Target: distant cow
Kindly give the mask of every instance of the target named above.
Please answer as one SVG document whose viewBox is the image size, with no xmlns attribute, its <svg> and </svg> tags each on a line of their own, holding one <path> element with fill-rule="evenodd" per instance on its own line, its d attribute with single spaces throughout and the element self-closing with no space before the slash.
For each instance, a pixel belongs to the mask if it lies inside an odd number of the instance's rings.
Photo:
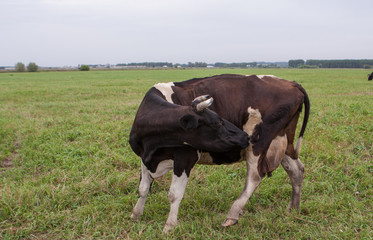
<svg viewBox="0 0 373 240">
<path fill-rule="evenodd" d="M 373 72 L 370 74 L 368 74 L 368 81 L 372 80 L 373 78 Z"/>
<path fill-rule="evenodd" d="M 245 186 L 241 194 L 233 204 L 222 226 L 230 226 L 236 223 L 244 206 L 265 175 L 270 175 L 281 163 L 290 178 L 292 185 L 292 194 L 289 208 L 299 209 L 304 167 L 299 158 L 301 143 L 309 117 L 310 105 L 307 93 L 299 84 L 281 79 L 274 76 L 247 76 L 226 74 L 212 77 L 190 80 L 177 83 L 160 83 L 151 88 L 145 96 L 138 110 L 130 135 L 130 144 L 134 152 L 142 158 L 139 192 L 140 197 L 132 212 L 131 218 L 136 219 L 143 213 L 146 198 L 152 181 L 173 169 L 174 173 L 168 197 L 171 204 L 170 213 L 163 231 L 167 232 L 177 224 L 177 216 L 179 205 L 183 197 L 191 169 L 196 164 L 228 164 L 242 161 L 246 161 L 247 173 Z M 304 103 L 305 114 L 297 143 L 294 148 L 294 142 L 296 127 Z M 250 136 L 250 145 L 248 146 L 248 136 Z"/>
</svg>

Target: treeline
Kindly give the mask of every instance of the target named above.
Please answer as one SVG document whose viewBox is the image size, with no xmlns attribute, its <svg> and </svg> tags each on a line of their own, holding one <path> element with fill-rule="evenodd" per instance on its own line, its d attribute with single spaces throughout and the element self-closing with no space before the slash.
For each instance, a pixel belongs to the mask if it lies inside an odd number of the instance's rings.
<svg viewBox="0 0 373 240">
<path fill-rule="evenodd" d="M 223 68 L 271 68 L 288 67 L 288 63 L 286 62 L 250 62 L 232 63 L 226 63 L 218 62 L 214 64 L 214 67 Z"/>
<path fill-rule="evenodd" d="M 218 62 L 214 64 L 214 67 L 223 68 L 243 68 L 252 67 L 256 67 L 258 66 L 257 62 L 250 62 L 233 63 L 228 63 Z"/>
<path fill-rule="evenodd" d="M 115 65 L 118 67 L 140 67 L 153 68 L 168 67 L 172 67 L 179 68 L 177 67 L 188 68 L 204 68 L 208 67 L 225 68 L 256 68 L 277 67 L 287 67 L 287 62 L 247 62 L 233 63 L 229 63 L 217 62 L 213 64 L 209 64 L 205 62 L 189 62 L 186 64 L 181 64 L 177 63 L 175 64 L 168 62 L 139 62 L 137 63 L 122 63 Z"/>
<path fill-rule="evenodd" d="M 168 62 L 141 62 L 135 63 L 136 62 L 132 63 L 122 63 L 115 65 L 121 67 L 127 67 L 125 66 L 132 67 L 145 67 L 149 68 L 164 67 L 173 67 L 173 64 Z"/>
<path fill-rule="evenodd" d="M 288 65 L 289 67 L 296 68 L 367 68 L 365 69 L 373 68 L 373 60 L 364 59 L 358 60 L 353 60 L 349 59 L 343 60 L 307 60 L 305 61 L 301 59 L 296 59 L 298 60 L 289 60 Z"/>
<path fill-rule="evenodd" d="M 171 67 L 207 67 L 208 65 L 207 63 L 203 62 L 190 62 L 187 64 L 175 64 L 168 62 L 136 62 L 132 63 L 121 63 L 116 65 L 116 66 L 121 67 L 141 67 L 152 68 Z"/>
</svg>

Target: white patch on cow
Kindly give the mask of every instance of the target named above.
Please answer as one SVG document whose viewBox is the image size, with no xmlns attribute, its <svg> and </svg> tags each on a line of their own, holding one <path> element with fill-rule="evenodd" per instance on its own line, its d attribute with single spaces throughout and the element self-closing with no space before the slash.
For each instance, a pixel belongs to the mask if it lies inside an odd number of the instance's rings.
<svg viewBox="0 0 373 240">
<path fill-rule="evenodd" d="M 176 226 L 177 222 L 177 218 L 179 207 L 185 191 L 185 189 L 189 179 L 184 171 L 180 177 L 174 174 L 172 178 L 172 181 L 168 196 L 170 203 L 171 203 L 170 212 L 164 228 L 162 231 L 166 233 L 175 226 Z"/>
<path fill-rule="evenodd" d="M 158 165 L 155 173 L 151 173 L 150 171 L 150 175 L 154 178 L 158 178 L 162 176 L 172 169 L 173 169 L 174 161 L 172 160 L 165 160 L 161 162 Z"/>
<path fill-rule="evenodd" d="M 286 134 L 283 136 L 278 136 L 274 139 L 272 141 L 269 147 L 266 155 L 268 159 L 271 164 L 271 166 L 276 166 L 276 168 L 278 167 L 281 162 L 281 161 L 285 155 L 286 150 L 287 146 L 287 138 Z"/>
<path fill-rule="evenodd" d="M 257 77 L 261 79 L 265 77 L 268 77 L 279 78 L 273 75 L 257 75 Z"/>
<path fill-rule="evenodd" d="M 262 121 L 261 114 L 258 109 L 254 109 L 250 107 L 249 107 L 247 111 L 248 111 L 249 115 L 249 117 L 246 123 L 244 124 L 243 129 L 250 137 L 253 133 L 256 125 L 260 124 Z"/>
<path fill-rule="evenodd" d="M 171 95 L 174 93 L 172 89 L 172 86 L 175 86 L 173 82 L 168 82 L 170 83 L 159 83 L 154 85 L 154 87 L 162 93 L 168 102 L 173 103 L 175 103 L 172 100 Z"/>
</svg>

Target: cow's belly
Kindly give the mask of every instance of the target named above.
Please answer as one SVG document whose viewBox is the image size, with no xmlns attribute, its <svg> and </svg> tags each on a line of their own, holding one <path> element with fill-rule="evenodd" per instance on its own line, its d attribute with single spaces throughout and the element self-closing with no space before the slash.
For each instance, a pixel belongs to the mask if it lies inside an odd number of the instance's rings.
<svg viewBox="0 0 373 240">
<path fill-rule="evenodd" d="M 239 152 L 225 153 L 217 153 L 201 152 L 198 151 L 199 161 L 198 159 L 197 164 L 206 165 L 212 165 L 231 164 L 243 161 L 245 160 L 245 154 L 246 150 L 242 150 L 238 153 Z"/>
<path fill-rule="evenodd" d="M 243 161 L 246 159 L 246 151 L 252 151 L 252 147 L 249 147 L 243 150 L 238 153 L 237 151 L 233 151 L 228 153 L 216 153 L 202 152 L 198 151 L 198 155 L 199 159 L 196 164 L 207 165 L 214 165 L 227 164 L 231 164 Z M 287 139 L 286 134 L 283 136 L 277 136 L 271 143 L 268 150 L 266 155 L 268 163 L 271 169 L 276 169 L 280 164 L 282 159 L 285 155 L 287 144 Z"/>
</svg>

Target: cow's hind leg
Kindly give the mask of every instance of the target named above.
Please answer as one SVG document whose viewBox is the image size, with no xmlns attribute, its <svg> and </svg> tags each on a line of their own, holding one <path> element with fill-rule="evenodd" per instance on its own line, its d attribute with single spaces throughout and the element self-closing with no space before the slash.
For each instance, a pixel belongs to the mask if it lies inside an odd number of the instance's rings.
<svg viewBox="0 0 373 240">
<path fill-rule="evenodd" d="M 167 160 L 160 163 L 159 164 L 155 173 L 151 173 L 143 163 L 142 162 L 141 169 L 141 180 L 140 182 L 138 192 L 139 190 L 139 198 L 132 212 L 131 217 L 133 220 L 137 220 L 139 216 L 141 216 L 143 213 L 144 208 L 148 193 L 152 182 L 153 182 L 154 178 L 157 178 L 162 176 L 172 169 L 173 165 L 173 161 L 171 160 Z"/>
<path fill-rule="evenodd" d="M 300 206 L 301 191 L 303 179 L 304 171 L 304 166 L 298 157 L 297 159 L 293 159 L 287 155 L 286 154 L 281 163 L 283 167 L 287 173 L 291 181 L 292 187 L 292 194 L 290 203 L 289 208 L 289 210 L 294 208 L 298 210 Z"/>
<path fill-rule="evenodd" d="M 233 225 L 237 223 L 239 216 L 242 212 L 243 208 L 251 196 L 260 183 L 261 182 L 261 178 L 258 171 L 258 164 L 259 156 L 255 156 L 251 151 L 247 151 L 246 163 L 247 167 L 247 172 L 245 186 L 242 192 L 238 198 L 233 204 L 225 220 L 222 225 L 225 227 Z"/>
</svg>

